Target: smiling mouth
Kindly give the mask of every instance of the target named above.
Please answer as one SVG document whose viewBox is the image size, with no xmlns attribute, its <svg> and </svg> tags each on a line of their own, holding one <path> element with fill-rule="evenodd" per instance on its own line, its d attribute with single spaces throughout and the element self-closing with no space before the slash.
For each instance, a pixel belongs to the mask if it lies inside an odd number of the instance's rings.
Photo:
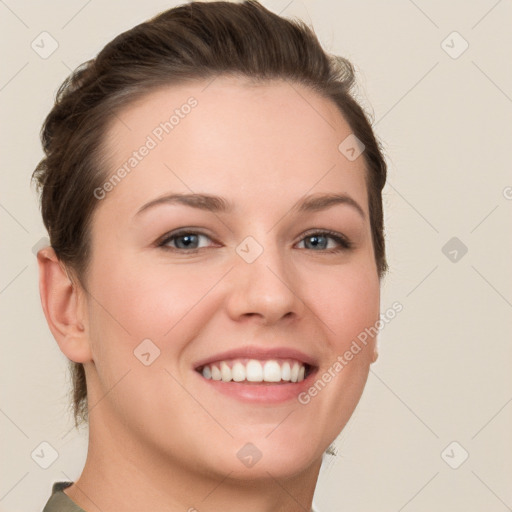
<svg viewBox="0 0 512 512">
<path fill-rule="evenodd" d="M 239 383 L 243 384 L 270 385 L 293 383 L 297 383 L 301 382 L 315 371 L 315 367 L 303 362 L 292 359 L 269 359 L 263 360 L 244 358 L 238 358 L 206 364 L 196 368 L 196 371 L 208 380 Z"/>
</svg>

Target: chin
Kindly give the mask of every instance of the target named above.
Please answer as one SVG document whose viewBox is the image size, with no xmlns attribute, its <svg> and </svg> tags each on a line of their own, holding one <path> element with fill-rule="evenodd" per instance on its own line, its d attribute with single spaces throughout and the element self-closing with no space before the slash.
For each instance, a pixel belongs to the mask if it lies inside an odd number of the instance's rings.
<svg viewBox="0 0 512 512">
<path fill-rule="evenodd" d="M 258 437 L 240 437 L 230 441 L 223 450 L 218 444 L 216 452 L 220 449 L 223 453 L 216 453 L 214 464 L 215 471 L 224 475 L 229 474 L 231 478 L 242 480 L 254 480 L 274 478 L 291 478 L 300 474 L 315 465 L 320 466 L 323 453 L 330 443 L 326 441 L 315 446 L 307 435 L 289 437 L 285 440 L 286 435 L 276 436 L 272 434 L 268 437 L 268 428 L 266 433 Z"/>
</svg>

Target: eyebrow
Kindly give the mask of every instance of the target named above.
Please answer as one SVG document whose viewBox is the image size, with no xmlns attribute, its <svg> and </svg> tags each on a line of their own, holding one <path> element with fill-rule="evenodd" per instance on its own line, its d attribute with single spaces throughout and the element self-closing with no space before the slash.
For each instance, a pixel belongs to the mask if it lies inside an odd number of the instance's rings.
<svg viewBox="0 0 512 512">
<path fill-rule="evenodd" d="M 137 211 L 136 216 L 152 208 L 162 204 L 179 204 L 206 211 L 218 213 L 229 213 L 233 211 L 233 204 L 219 196 L 207 194 L 191 193 L 193 194 L 169 194 L 155 199 L 145 204 Z M 324 194 L 310 196 L 298 201 L 291 209 L 299 213 L 309 213 L 321 211 L 340 204 L 347 205 L 355 209 L 364 220 L 366 217 L 364 211 L 360 205 L 351 197 L 345 194 Z"/>
</svg>

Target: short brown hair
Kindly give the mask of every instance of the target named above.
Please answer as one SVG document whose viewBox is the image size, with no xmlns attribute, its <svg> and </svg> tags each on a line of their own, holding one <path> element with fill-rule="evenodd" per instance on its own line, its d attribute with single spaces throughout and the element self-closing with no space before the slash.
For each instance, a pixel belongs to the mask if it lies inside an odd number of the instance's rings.
<svg viewBox="0 0 512 512">
<path fill-rule="evenodd" d="M 116 37 L 94 58 L 80 65 L 58 89 L 54 106 L 48 115 L 41 130 L 41 138 L 45 156 L 34 171 L 33 177 L 41 194 L 42 218 L 57 256 L 83 286 L 90 257 L 90 227 L 92 215 L 97 205 L 93 191 L 104 183 L 108 171 L 102 146 L 108 121 L 123 107 L 158 87 L 175 84 L 192 79 L 202 80 L 228 74 L 260 81 L 282 79 L 308 87 L 322 96 L 331 100 L 340 110 L 355 136 L 363 143 L 371 227 L 377 269 L 380 278 L 387 270 L 383 226 L 382 192 L 386 179 L 386 166 L 381 147 L 363 110 L 351 94 L 354 81 L 354 68 L 347 59 L 325 53 L 312 29 L 302 21 L 285 19 L 271 12 L 254 0 L 248 0 L 242 3 L 220 2 L 193 2 L 170 9 Z M 87 389 L 83 364 L 70 361 L 73 389 L 72 405 L 76 426 L 87 420 Z"/>
</svg>

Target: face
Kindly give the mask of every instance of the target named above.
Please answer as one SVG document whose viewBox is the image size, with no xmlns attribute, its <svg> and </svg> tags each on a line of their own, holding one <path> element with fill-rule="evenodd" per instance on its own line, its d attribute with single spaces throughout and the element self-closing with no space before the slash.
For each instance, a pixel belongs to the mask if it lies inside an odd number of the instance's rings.
<svg viewBox="0 0 512 512">
<path fill-rule="evenodd" d="M 349 419 L 361 395 L 373 355 L 374 340 L 360 335 L 379 319 L 379 281 L 373 251 L 363 156 L 349 161 L 337 148 L 352 131 L 332 103 L 303 87 L 278 81 L 253 86 L 239 79 L 219 77 L 213 81 L 173 87 L 154 92 L 120 112 L 108 130 L 104 146 L 115 177 L 96 193 L 99 198 L 92 225 L 92 258 L 87 280 L 87 334 L 94 360 L 86 365 L 89 393 L 91 432 L 119 440 L 120 449 L 137 446 L 158 459 L 193 470 L 242 478 L 291 475 L 315 465 Z"/>
</svg>

